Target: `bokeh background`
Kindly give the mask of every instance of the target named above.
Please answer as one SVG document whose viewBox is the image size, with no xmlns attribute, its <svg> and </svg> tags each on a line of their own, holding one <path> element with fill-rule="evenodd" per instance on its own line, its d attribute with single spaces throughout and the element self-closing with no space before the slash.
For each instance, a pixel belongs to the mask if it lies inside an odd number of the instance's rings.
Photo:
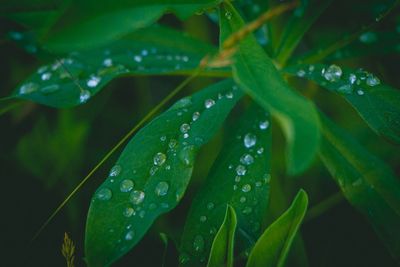
<svg viewBox="0 0 400 267">
<path fill-rule="evenodd" d="M 54 109 L 26 101 L 0 116 L 0 213 L 1 266 L 65 266 L 65 261 L 60 253 L 64 232 L 68 233 L 76 245 L 76 266 L 84 266 L 83 244 L 86 215 L 92 194 L 102 182 L 121 151 L 117 151 L 78 192 L 44 230 L 34 242 L 30 242 L 35 232 L 61 202 L 114 145 L 153 107 L 181 82 L 185 77 L 144 76 L 117 78 L 85 105 L 69 109 Z M 298 177 L 289 177 L 285 174 L 284 157 L 285 142 L 279 127 L 273 127 L 273 152 L 272 191 L 267 224 L 284 211 L 299 188 L 304 188 L 309 194 L 311 211 L 301 229 L 305 252 L 309 266 L 398 266 L 366 220 L 345 201 L 329 174 L 318 159 L 308 171 Z M 173 242 L 179 242 L 186 215 L 193 197 L 205 178 L 222 145 L 228 127 L 224 127 L 209 144 L 202 148 L 197 160 L 193 177 L 187 192 L 181 203 L 174 211 L 159 218 L 145 237 L 131 252 L 114 266 L 162 266 L 162 258 L 166 248 L 158 233 L 165 233 L 171 238 L 166 253 L 166 266 L 177 266 L 177 253 Z M 390 33 L 388 38 L 372 40 L 365 35 L 352 43 L 353 53 L 344 59 L 335 59 L 335 54 L 328 60 L 351 67 L 361 67 L 377 75 L 383 82 L 400 89 L 400 12 L 399 7 L 381 22 L 371 33 Z M 399 177 L 400 171 L 399 148 L 373 133 L 350 106 L 340 97 L 309 83 L 292 78 L 291 84 L 314 99 L 318 106 L 372 152 L 388 163 Z M 334 2 L 312 27 L 295 53 L 300 54 L 312 48 L 332 42 L 368 23 L 371 19 L 371 12 L 379 13 L 388 1 L 359 0 L 345 1 L 339 0 Z M 0 16 L 0 96 L 4 97 L 10 94 L 16 86 L 40 66 L 52 60 L 51 55 L 42 58 L 37 52 L 41 48 L 16 42 L 10 37 L 12 32 L 23 32 L 27 29 L 4 16 Z M 160 23 L 184 31 L 197 38 L 218 45 L 218 28 L 211 18 L 203 14 L 194 16 L 183 22 L 171 15 L 162 16 Z M 197 78 L 178 97 L 188 95 L 217 80 L 212 78 Z M 296 266 L 299 257 L 304 257 L 304 251 L 294 249 L 287 266 Z M 225 123 L 233 125 L 240 111 L 240 104 Z M 234 1 L 245 10 L 252 8 L 252 1 Z M 275 25 L 285 26 L 286 14 L 274 20 Z M 264 42 L 271 41 L 259 30 L 256 35 Z M 7 4 L 2 6 L 1 14 L 7 13 Z M 318 210 L 312 207 L 322 202 Z"/>
</svg>

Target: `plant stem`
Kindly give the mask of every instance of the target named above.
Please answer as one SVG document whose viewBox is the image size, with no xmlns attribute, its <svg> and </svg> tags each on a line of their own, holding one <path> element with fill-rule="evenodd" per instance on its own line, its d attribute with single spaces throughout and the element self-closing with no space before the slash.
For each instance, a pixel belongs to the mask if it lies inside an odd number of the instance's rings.
<svg viewBox="0 0 400 267">
<path fill-rule="evenodd" d="M 341 191 L 338 192 L 330 196 L 311 208 L 307 213 L 305 220 L 305 222 L 311 221 L 312 220 L 326 212 L 328 210 L 332 208 L 343 201 L 345 199 Z"/>
</svg>

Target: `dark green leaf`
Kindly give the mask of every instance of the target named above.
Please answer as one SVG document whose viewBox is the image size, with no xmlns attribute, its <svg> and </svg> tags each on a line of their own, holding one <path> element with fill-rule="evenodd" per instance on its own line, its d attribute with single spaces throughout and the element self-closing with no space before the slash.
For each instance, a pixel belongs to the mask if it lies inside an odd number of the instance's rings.
<svg viewBox="0 0 400 267">
<path fill-rule="evenodd" d="M 45 43 L 48 48 L 53 51 L 70 51 L 78 49 L 86 49 L 105 44 L 121 37 L 136 30 L 147 27 L 158 20 L 165 13 L 172 12 L 180 18 L 185 19 L 197 12 L 216 6 L 222 0 L 172 0 L 168 1 L 158 0 L 137 0 L 133 1 L 119 0 L 109 1 L 100 3 L 94 0 L 86 0 L 84 1 L 75 1 L 57 22 L 48 34 Z"/>
<path fill-rule="evenodd" d="M 205 184 L 194 200 L 186 222 L 182 238 L 180 263 L 185 266 L 203 266 L 210 251 L 212 242 L 218 227 L 222 224 L 227 204 L 235 209 L 238 220 L 237 237 L 239 241 L 238 250 L 244 251 L 254 244 L 260 234 L 260 227 L 268 205 L 270 172 L 271 144 L 271 131 L 269 127 L 270 118 L 259 106 L 252 106 L 233 127 L 224 148 L 215 162 Z"/>
<path fill-rule="evenodd" d="M 288 73 L 309 79 L 330 90 L 338 93 L 344 97 L 357 111 L 360 115 L 375 132 L 397 143 L 400 143 L 400 91 L 389 86 L 381 83 L 379 79 L 372 74 L 360 69 L 355 71 L 348 68 L 341 68 L 335 65 L 327 66 L 320 63 L 315 65 L 307 65 L 295 66 L 285 69 Z"/>
<path fill-rule="evenodd" d="M 14 96 L 54 107 L 69 107 L 84 103 L 97 93 L 109 82 L 116 77 L 124 75 L 173 74 L 187 74 L 194 71 L 202 57 L 214 49 L 211 45 L 205 44 L 174 30 L 160 27 L 154 27 L 149 29 L 139 31 L 124 39 L 114 42 L 111 46 L 84 52 L 74 53 L 51 64 L 40 67 L 37 72 L 32 75 L 14 92 Z"/>
<path fill-rule="evenodd" d="M 210 267 L 233 267 L 234 253 L 234 240 L 235 232 L 237 224 L 237 220 L 235 210 L 228 204 L 226 211 L 225 217 L 223 222 L 216 235 L 212 244 L 209 260 L 207 266 Z"/>
<path fill-rule="evenodd" d="M 320 154 L 322 160 L 337 183 L 345 196 L 353 206 L 367 217 L 377 233 L 387 246 L 395 258 L 399 259 L 400 251 L 400 183 L 387 165 L 371 154 L 349 135 L 326 118 L 322 119 L 323 125 L 322 131 L 323 135 Z"/>
<path fill-rule="evenodd" d="M 86 257 L 89 266 L 107 266 L 125 254 L 138 243 L 157 217 L 173 209 L 181 199 L 191 176 L 195 157 L 199 148 L 213 136 L 237 101 L 241 97 L 241 93 L 230 79 L 209 87 L 189 97 L 181 100 L 138 132 L 125 148 L 106 180 L 98 189 L 93 197 L 88 214 L 85 245 Z"/>
<path fill-rule="evenodd" d="M 301 7 L 303 9 L 296 9 L 287 24 L 282 35 L 278 49 L 275 56 L 277 60 L 281 65 L 285 65 L 286 62 L 293 52 L 301 40 L 304 35 L 309 29 L 312 25 L 326 9 L 330 5 L 332 0 L 316 0 L 308 2 L 305 5 Z"/>
<path fill-rule="evenodd" d="M 302 190 L 300 190 L 289 209 L 267 228 L 255 245 L 251 252 L 246 266 L 250 267 L 269 266 L 280 267 L 284 266 L 285 261 L 294 238 L 298 230 L 306 212 L 308 203 L 308 198 L 306 192 Z"/>
<path fill-rule="evenodd" d="M 313 160 L 318 149 L 319 137 L 319 125 L 318 114 L 313 103 L 307 100 L 290 88 L 275 67 L 271 60 L 257 43 L 253 36 L 247 36 L 239 45 L 234 58 L 233 71 L 234 78 L 243 90 L 247 93 L 264 108 L 271 111 L 272 115 L 280 122 L 288 142 L 287 157 L 287 166 L 289 173 L 296 174 L 306 169 Z M 223 41 L 229 35 L 237 31 L 244 25 L 238 13 L 234 10 L 230 4 L 225 4 L 220 16 L 221 26 L 221 35 Z M 229 20 L 223 15 L 229 11 L 232 15 Z"/>
</svg>

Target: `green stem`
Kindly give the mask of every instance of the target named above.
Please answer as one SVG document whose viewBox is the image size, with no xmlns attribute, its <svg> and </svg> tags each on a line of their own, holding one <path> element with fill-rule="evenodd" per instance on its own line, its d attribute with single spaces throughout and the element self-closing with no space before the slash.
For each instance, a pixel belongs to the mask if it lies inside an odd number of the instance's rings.
<svg viewBox="0 0 400 267">
<path fill-rule="evenodd" d="M 341 191 L 338 192 L 330 196 L 311 208 L 307 213 L 305 220 L 305 222 L 311 221 L 312 220 L 318 217 L 327 211 L 343 201 L 345 199 Z"/>
</svg>

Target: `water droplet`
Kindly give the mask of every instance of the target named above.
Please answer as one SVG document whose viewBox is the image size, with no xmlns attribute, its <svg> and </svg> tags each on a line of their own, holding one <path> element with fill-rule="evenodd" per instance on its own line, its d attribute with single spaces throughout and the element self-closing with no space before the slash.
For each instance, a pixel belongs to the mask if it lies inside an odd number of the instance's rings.
<svg viewBox="0 0 400 267">
<path fill-rule="evenodd" d="M 137 205 L 143 202 L 143 201 L 145 197 L 145 193 L 142 191 L 135 190 L 130 193 L 130 200 L 133 204 Z"/>
<path fill-rule="evenodd" d="M 120 184 L 120 191 L 123 192 L 128 192 L 132 190 L 134 186 L 134 182 L 132 180 L 128 179 L 124 179 Z"/>
<path fill-rule="evenodd" d="M 161 196 L 165 196 L 168 192 L 169 188 L 169 184 L 166 182 L 162 181 L 158 183 L 155 189 L 155 191 L 156 195 Z"/>
<path fill-rule="evenodd" d="M 166 141 L 167 136 L 166 138 L 166 136 L 161 136 L 160 139 L 162 142 Z"/>
<path fill-rule="evenodd" d="M 256 187 L 261 187 L 262 186 L 262 182 L 261 181 L 257 181 L 255 184 Z"/>
<path fill-rule="evenodd" d="M 192 120 L 194 121 L 198 120 L 199 116 L 200 118 L 200 113 L 196 111 L 197 112 L 194 112 L 192 116 Z"/>
<path fill-rule="evenodd" d="M 91 95 L 90 91 L 86 90 L 82 90 L 80 93 L 79 99 L 80 103 L 84 103 L 88 101 L 90 99 Z"/>
<path fill-rule="evenodd" d="M 126 240 L 128 241 L 133 239 L 135 235 L 135 232 L 132 230 L 131 230 L 127 232 L 125 236 L 125 240 Z"/>
<path fill-rule="evenodd" d="M 98 199 L 103 200 L 108 200 L 112 198 L 112 191 L 108 188 L 101 188 L 97 193 L 96 195 Z"/>
<path fill-rule="evenodd" d="M 202 216 L 201 215 L 199 219 L 200 221 L 201 222 L 205 222 L 207 219 L 207 217 L 203 215 Z"/>
<path fill-rule="evenodd" d="M 241 176 L 245 175 L 247 171 L 245 166 L 241 165 L 239 165 L 236 167 L 236 171 L 237 175 Z"/>
<path fill-rule="evenodd" d="M 358 89 L 357 91 L 357 95 L 361 96 L 365 94 L 365 93 L 362 89 Z"/>
<path fill-rule="evenodd" d="M 204 238 L 200 235 L 196 235 L 193 242 L 193 247 L 195 251 L 199 252 L 203 251 L 204 247 Z"/>
<path fill-rule="evenodd" d="M 148 54 L 148 50 L 144 49 L 141 51 L 141 55 L 143 56 L 147 56 Z"/>
<path fill-rule="evenodd" d="M 269 121 L 267 120 L 263 121 L 262 120 L 259 124 L 259 128 L 262 130 L 266 130 L 269 126 Z"/>
<path fill-rule="evenodd" d="M 195 147 L 193 146 L 186 146 L 180 151 L 179 155 L 179 159 L 187 166 L 191 166 L 193 163 L 195 155 Z"/>
<path fill-rule="evenodd" d="M 208 109 L 215 105 L 215 101 L 212 99 L 209 99 L 205 100 L 205 104 L 204 102 L 205 108 L 206 108 Z"/>
<path fill-rule="evenodd" d="M 248 148 L 253 147 L 256 143 L 257 139 L 255 135 L 253 134 L 249 133 L 245 135 L 244 140 L 244 144 L 246 148 Z"/>
<path fill-rule="evenodd" d="M 123 215 L 126 217 L 132 217 L 130 216 L 134 215 L 135 212 L 133 208 L 131 207 L 126 207 L 123 212 Z"/>
<path fill-rule="evenodd" d="M 28 83 L 27 83 L 21 86 L 19 90 L 19 94 L 29 94 L 37 90 L 39 86 L 37 84 L 30 82 Z"/>
<path fill-rule="evenodd" d="M 377 37 L 376 33 L 372 32 L 366 32 L 361 35 L 360 36 L 359 38 L 360 42 L 367 44 L 370 44 L 376 42 L 378 38 Z"/>
<path fill-rule="evenodd" d="M 242 186 L 242 191 L 246 193 L 251 191 L 251 185 L 250 184 L 246 184 Z"/>
<path fill-rule="evenodd" d="M 96 76 L 91 76 L 87 82 L 88 83 L 86 83 L 88 87 L 93 88 L 95 87 L 100 83 L 101 79 L 100 77 Z"/>
<path fill-rule="evenodd" d="M 109 176 L 114 177 L 118 176 L 120 173 L 122 169 L 120 165 L 116 165 L 112 167 L 110 171 Z"/>
<path fill-rule="evenodd" d="M 152 177 L 158 170 L 158 167 L 156 166 L 152 166 L 150 169 L 149 173 Z"/>
<path fill-rule="evenodd" d="M 46 81 L 50 79 L 52 75 L 50 72 L 46 72 L 41 75 L 41 79 L 44 81 Z"/>
<path fill-rule="evenodd" d="M 216 205 L 212 202 L 209 202 L 207 205 L 207 209 L 210 210 L 212 210 L 215 206 Z"/>
<path fill-rule="evenodd" d="M 261 147 L 257 150 L 257 154 L 261 155 L 264 151 L 264 149 L 265 148 Z"/>
<path fill-rule="evenodd" d="M 141 210 L 139 213 L 139 217 L 142 218 L 144 218 L 146 213 L 144 210 Z"/>
<path fill-rule="evenodd" d="M 270 174 L 264 174 L 263 178 L 264 182 L 265 184 L 266 182 L 266 184 L 270 182 L 271 176 Z"/>
<path fill-rule="evenodd" d="M 337 89 L 338 93 L 345 94 L 351 94 L 353 91 L 353 89 L 351 85 L 349 84 L 346 84 L 342 85 Z"/>
<path fill-rule="evenodd" d="M 230 20 L 232 17 L 232 13 L 228 11 L 226 11 L 225 14 L 226 19 Z"/>
<path fill-rule="evenodd" d="M 328 68 L 323 74 L 324 77 L 327 81 L 334 82 L 338 81 L 342 75 L 342 71 L 340 67 L 336 65 L 333 64 L 328 67 Z"/>
<path fill-rule="evenodd" d="M 165 154 L 160 152 L 159 152 L 154 156 L 153 161 L 154 165 L 161 166 L 164 164 L 167 158 Z"/>
<path fill-rule="evenodd" d="M 239 198 L 241 199 L 239 200 L 241 203 L 245 203 L 246 201 L 246 197 L 243 196 Z"/>
<path fill-rule="evenodd" d="M 50 94 L 55 92 L 59 90 L 60 88 L 58 84 L 51 84 L 53 85 L 49 85 L 41 88 L 40 91 L 44 94 Z"/>
<path fill-rule="evenodd" d="M 173 149 L 177 144 L 177 140 L 173 139 L 171 139 L 168 145 L 169 147 L 169 148 Z"/>
<path fill-rule="evenodd" d="M 234 95 L 233 96 L 233 92 L 227 92 L 225 96 L 227 97 L 225 98 L 232 99 Z"/>
<path fill-rule="evenodd" d="M 297 76 L 300 77 L 304 77 L 306 73 L 303 69 L 301 69 L 297 71 Z"/>
<path fill-rule="evenodd" d="M 235 180 L 236 183 L 240 182 L 241 178 L 241 176 L 237 176 L 236 175 Z"/>
<path fill-rule="evenodd" d="M 252 208 L 250 207 L 245 207 L 242 211 L 243 214 L 250 214 L 252 212 Z"/>
<path fill-rule="evenodd" d="M 245 154 L 240 158 L 240 162 L 243 164 L 247 165 L 251 165 L 254 161 L 253 155 L 252 157 L 250 154 Z"/>
<path fill-rule="evenodd" d="M 186 123 L 182 124 L 180 127 L 180 131 L 183 133 L 187 133 L 190 129 L 190 125 Z"/>
<path fill-rule="evenodd" d="M 308 70 L 311 74 L 315 69 L 315 66 L 313 65 L 309 65 Z"/>
<path fill-rule="evenodd" d="M 367 85 L 371 86 L 375 86 L 380 84 L 380 80 L 378 78 L 371 74 L 370 73 L 367 77 L 366 82 Z"/>
<path fill-rule="evenodd" d="M 179 257 L 179 261 L 182 265 L 183 264 L 187 263 L 190 259 L 188 254 L 186 253 L 182 253 Z"/>
<path fill-rule="evenodd" d="M 353 84 L 356 82 L 357 78 L 358 77 L 354 74 L 350 74 L 349 77 L 349 81 L 352 85 Z"/>
<path fill-rule="evenodd" d="M 107 67 L 111 67 L 113 64 L 112 59 L 108 58 L 106 58 L 105 60 L 104 58 L 103 65 L 103 66 Z"/>
<path fill-rule="evenodd" d="M 140 63 L 142 61 L 142 57 L 139 55 L 135 55 L 134 57 L 134 61 Z"/>
</svg>

